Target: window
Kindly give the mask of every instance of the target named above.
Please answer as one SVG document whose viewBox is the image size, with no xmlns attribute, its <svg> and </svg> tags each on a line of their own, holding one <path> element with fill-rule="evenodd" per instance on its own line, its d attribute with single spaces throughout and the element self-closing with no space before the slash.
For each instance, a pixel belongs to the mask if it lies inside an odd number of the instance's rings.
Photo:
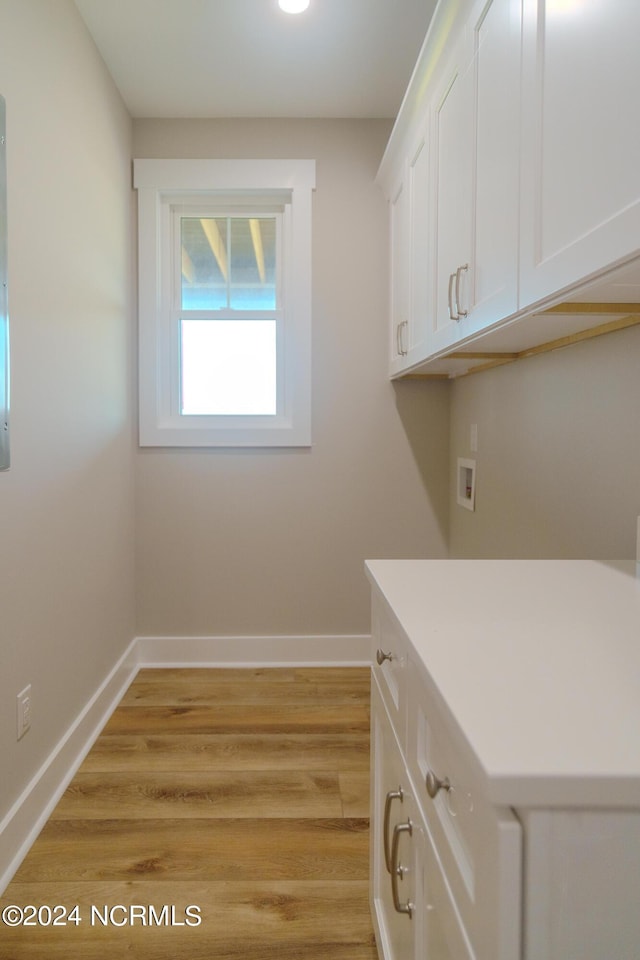
<svg viewBox="0 0 640 960">
<path fill-rule="evenodd" d="M 278 409 L 278 343 L 282 336 L 282 295 L 280 274 L 282 217 L 280 213 L 265 216 L 255 210 L 222 217 L 218 205 L 214 213 L 206 207 L 187 210 L 179 208 L 174 212 L 173 236 L 177 247 L 172 276 L 174 283 L 172 325 L 179 327 L 180 373 L 180 415 L 185 416 L 276 416 Z"/>
<path fill-rule="evenodd" d="M 139 225 L 140 445 L 145 446 L 309 446 L 310 442 L 311 198 L 315 177 L 315 161 L 193 161 L 135 160 L 133 180 L 138 191 Z"/>
</svg>

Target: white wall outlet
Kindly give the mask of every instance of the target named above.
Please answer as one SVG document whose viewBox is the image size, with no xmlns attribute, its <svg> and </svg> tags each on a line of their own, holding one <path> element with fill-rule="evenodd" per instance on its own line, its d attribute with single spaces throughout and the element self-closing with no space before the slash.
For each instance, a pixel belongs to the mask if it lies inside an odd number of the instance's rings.
<svg viewBox="0 0 640 960">
<path fill-rule="evenodd" d="M 29 683 L 21 692 L 17 694 L 17 739 L 20 740 L 29 729 L 31 725 L 31 708 L 32 704 L 31 685 Z"/>
<path fill-rule="evenodd" d="M 457 463 L 457 503 L 473 512 L 475 509 L 476 462 L 477 461 L 464 458 L 458 458 Z"/>
</svg>

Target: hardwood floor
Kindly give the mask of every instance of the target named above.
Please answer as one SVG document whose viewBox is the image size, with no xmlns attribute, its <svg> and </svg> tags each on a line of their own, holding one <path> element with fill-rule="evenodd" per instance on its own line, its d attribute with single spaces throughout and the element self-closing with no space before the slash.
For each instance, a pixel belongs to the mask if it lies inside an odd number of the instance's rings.
<svg viewBox="0 0 640 960">
<path fill-rule="evenodd" d="M 0 927 L 0 958 L 15 960 L 221 960 L 377 960 L 368 903 L 369 670 L 356 668 L 142 670 L 127 692 L 0 901 L 0 905 L 60 907 L 51 917 L 46 909 L 40 913 L 41 926 Z M 77 903 L 78 911 L 63 925 L 62 907 L 69 912 Z"/>
</svg>

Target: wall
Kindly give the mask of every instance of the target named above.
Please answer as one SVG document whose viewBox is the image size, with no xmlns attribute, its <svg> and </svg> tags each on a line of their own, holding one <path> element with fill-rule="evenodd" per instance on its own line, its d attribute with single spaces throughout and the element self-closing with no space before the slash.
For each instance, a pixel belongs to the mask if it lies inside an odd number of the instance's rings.
<svg viewBox="0 0 640 960">
<path fill-rule="evenodd" d="M 0 0 L 0 92 L 7 101 L 9 288 L 12 364 L 12 466 L 0 476 L 0 822 L 127 647 L 134 633 L 133 549 L 132 307 L 132 262 L 131 123 L 71 0 Z M 32 684 L 33 728 L 16 743 L 16 694 L 28 683 Z"/>
<path fill-rule="evenodd" d="M 458 456 L 470 457 L 469 440 L 470 423 L 478 423 L 477 501 L 475 514 L 451 502 L 451 555 L 470 557 L 536 557 L 630 559 L 635 556 L 636 517 L 640 512 L 640 433 L 637 426 L 640 407 L 640 328 L 634 328 L 459 380 L 453 385 L 451 421 L 451 471 Z"/>
<path fill-rule="evenodd" d="M 377 556 L 436 557 L 446 554 L 447 500 L 448 395 L 446 384 L 391 384 L 387 379 L 387 204 L 373 181 L 391 125 L 382 121 L 143 121 L 134 121 L 135 157 L 311 157 L 317 160 L 317 185 L 313 205 L 313 445 L 311 450 L 262 452 L 142 450 L 138 453 L 136 494 L 138 635 L 215 636 L 359 634 L 369 632 L 369 592 L 363 572 L 364 558 Z"/>
</svg>

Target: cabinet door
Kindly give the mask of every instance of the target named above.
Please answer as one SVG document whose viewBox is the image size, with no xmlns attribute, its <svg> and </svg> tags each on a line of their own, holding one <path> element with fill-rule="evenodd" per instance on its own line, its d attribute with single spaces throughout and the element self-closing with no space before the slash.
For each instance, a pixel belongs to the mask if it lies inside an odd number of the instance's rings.
<svg viewBox="0 0 640 960">
<path fill-rule="evenodd" d="M 391 239 L 391 333 L 390 351 L 392 376 L 399 373 L 424 360 L 427 354 L 426 335 L 431 305 L 429 298 L 432 286 L 428 265 L 429 261 L 429 161 L 426 133 L 419 132 L 390 201 Z"/>
<path fill-rule="evenodd" d="M 403 165 L 390 199 L 390 246 L 391 252 L 390 275 L 390 376 L 400 373 L 406 366 L 406 356 L 408 352 L 408 334 L 410 299 L 410 192 L 406 165 Z"/>
<path fill-rule="evenodd" d="M 633 809 L 602 810 L 584 809 L 536 810 L 519 811 L 524 823 L 526 840 L 525 881 L 527 896 L 524 914 L 526 926 L 524 960 L 638 960 L 640 940 L 640 913 L 638 909 L 638 890 L 640 886 L 640 811 Z"/>
<path fill-rule="evenodd" d="M 372 690 L 371 907 L 379 952 L 382 960 L 477 960 L 457 910 L 439 858 L 422 814 L 416 802 L 404 759 L 374 679 Z"/>
<path fill-rule="evenodd" d="M 433 226 L 435 231 L 435 310 L 430 337 L 430 353 L 434 353 L 454 343 L 460 336 L 458 323 L 466 309 L 471 249 L 472 161 L 471 139 L 473 103 L 467 31 L 465 30 L 456 45 L 435 98 L 433 108 L 432 137 L 434 156 Z"/>
<path fill-rule="evenodd" d="M 429 147 L 426 129 L 417 137 L 410 155 L 408 168 L 410 187 L 411 225 L 410 233 L 411 239 L 410 262 L 411 278 L 410 301 L 410 314 L 408 330 L 408 366 L 423 361 L 428 354 L 428 333 L 432 312 L 433 279 L 432 274 L 432 252 L 430 246 L 430 236 L 431 212 L 429 208 Z"/>
<path fill-rule="evenodd" d="M 636 253 L 640 245 L 640 124 L 637 101 L 640 88 L 640 60 L 636 46 L 640 32 L 640 5 L 634 0 L 524 0 L 523 143 L 521 306 L 540 300 Z"/>
<path fill-rule="evenodd" d="M 415 803 L 401 752 L 374 679 L 372 683 L 372 707 L 371 724 L 372 746 L 371 825 L 371 909 L 380 956 L 385 960 L 416 960 L 416 879 L 419 874 L 419 846 L 420 836 L 413 827 L 416 817 Z"/>
<path fill-rule="evenodd" d="M 521 27 L 521 6 L 518 0 L 475 0 L 469 21 L 473 50 L 472 68 L 475 116 L 469 142 L 473 135 L 472 243 L 465 289 L 466 299 L 460 307 L 468 312 L 460 320 L 461 334 L 465 336 L 475 333 L 517 311 L 519 200 Z"/>
</svg>

